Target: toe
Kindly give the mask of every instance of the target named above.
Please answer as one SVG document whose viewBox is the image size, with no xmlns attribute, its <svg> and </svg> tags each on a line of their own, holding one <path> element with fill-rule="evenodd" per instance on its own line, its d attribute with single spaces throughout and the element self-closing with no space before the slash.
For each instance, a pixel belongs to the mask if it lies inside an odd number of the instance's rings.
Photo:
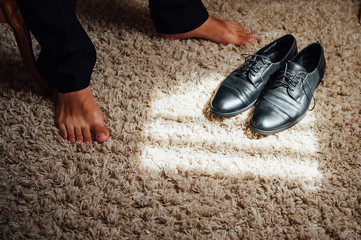
<svg viewBox="0 0 361 240">
<path fill-rule="evenodd" d="M 256 41 L 256 40 L 250 33 L 242 31 L 238 31 L 240 32 L 237 32 L 237 40 L 235 40 L 243 44 L 251 43 L 255 43 Z"/>
<path fill-rule="evenodd" d="M 68 139 L 72 145 L 73 144 L 77 141 L 76 140 L 74 129 L 73 127 L 67 127 L 67 133 Z"/>
<path fill-rule="evenodd" d="M 83 136 L 82 129 L 78 127 L 77 128 L 76 126 L 75 131 L 76 142 L 83 142 Z"/>
<path fill-rule="evenodd" d="M 67 137 L 67 130 L 65 125 L 63 124 L 56 124 L 58 125 L 59 133 L 60 134 L 62 138 L 67 139 L 68 135 Z"/>
<path fill-rule="evenodd" d="M 92 140 L 91 133 L 88 127 L 86 127 L 82 129 L 83 136 L 83 140 L 86 145 L 90 145 L 92 144 Z"/>
<path fill-rule="evenodd" d="M 245 44 L 252 42 L 249 40 L 253 38 L 251 34 L 243 31 L 227 31 L 223 36 L 225 37 L 225 41 L 228 43 L 234 44 L 237 45 L 247 45 Z"/>
<path fill-rule="evenodd" d="M 257 42 L 256 38 L 251 35 L 248 37 L 248 43 L 256 43 Z"/>
<path fill-rule="evenodd" d="M 100 126 L 102 127 L 95 127 L 93 132 L 94 132 L 95 137 L 96 141 L 102 143 L 106 141 L 110 136 L 110 132 L 109 131 L 105 126 Z"/>
</svg>

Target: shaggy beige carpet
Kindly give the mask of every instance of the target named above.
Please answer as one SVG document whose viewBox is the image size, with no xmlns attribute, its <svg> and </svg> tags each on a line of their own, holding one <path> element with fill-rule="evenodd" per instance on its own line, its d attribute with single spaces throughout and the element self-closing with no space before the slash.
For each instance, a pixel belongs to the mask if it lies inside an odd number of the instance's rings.
<svg viewBox="0 0 361 240">
<path fill-rule="evenodd" d="M 111 137 L 108 142 L 87 147 L 81 144 L 73 146 L 59 136 L 54 123 L 53 102 L 35 90 L 21 60 L 11 29 L 6 25 L 0 26 L 0 229 L 0 238 L 7 239 L 304 239 L 361 239 L 361 167 L 360 132 L 361 28 L 358 19 L 360 1 L 344 0 L 297 1 L 285 0 L 245 0 L 203 1 L 209 12 L 216 17 L 236 20 L 252 32 L 258 40 L 256 44 L 239 47 L 231 45 L 223 46 L 204 40 L 169 41 L 158 37 L 149 16 L 147 0 L 81 0 L 78 4 L 78 15 L 97 49 L 98 57 L 92 80 L 94 94 L 105 116 L 107 126 L 111 129 Z M 265 137 L 252 133 L 248 123 L 253 110 L 229 119 L 216 118 L 210 113 L 208 105 L 216 87 L 230 72 L 243 63 L 242 53 L 253 53 L 269 42 L 289 32 L 296 37 L 300 49 L 315 41 L 320 41 L 325 49 L 327 68 L 324 81 L 315 92 L 316 107 L 296 126 L 281 133 Z M 34 39 L 35 52 L 40 50 Z"/>
</svg>

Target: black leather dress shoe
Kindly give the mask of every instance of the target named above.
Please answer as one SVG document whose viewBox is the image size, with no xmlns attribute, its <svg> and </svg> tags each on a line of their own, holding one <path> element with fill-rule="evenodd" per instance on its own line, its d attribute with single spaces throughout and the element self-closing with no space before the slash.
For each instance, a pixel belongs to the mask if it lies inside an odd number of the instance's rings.
<svg viewBox="0 0 361 240">
<path fill-rule="evenodd" d="M 245 63 L 238 68 L 233 72 L 227 76 L 225 80 L 221 83 L 211 102 L 210 107 L 212 113 L 218 116 L 224 117 L 228 117 L 236 115 L 245 111 L 252 107 L 257 101 L 261 93 L 268 81 L 271 75 L 275 73 L 283 63 L 294 57 L 297 53 L 297 45 L 294 36 L 287 34 L 262 48 L 254 54 L 242 54 L 246 59 Z"/>
<path fill-rule="evenodd" d="M 253 130 L 264 135 L 273 134 L 282 131 L 291 127 L 300 121 L 306 114 L 313 96 L 314 91 L 323 78 L 326 66 L 323 48 L 319 43 L 312 43 L 302 50 L 291 60 L 282 66 L 280 70 L 274 78 L 270 80 L 270 83 L 257 105 L 250 121 L 250 125 Z"/>
</svg>

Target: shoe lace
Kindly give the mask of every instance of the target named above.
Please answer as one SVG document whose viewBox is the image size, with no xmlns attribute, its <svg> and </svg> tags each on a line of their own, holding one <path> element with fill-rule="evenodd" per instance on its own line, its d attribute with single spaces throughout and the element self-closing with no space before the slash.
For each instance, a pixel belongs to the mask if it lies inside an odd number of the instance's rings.
<svg viewBox="0 0 361 240">
<path fill-rule="evenodd" d="M 241 54 L 241 56 L 245 58 L 245 63 L 235 70 L 233 73 L 234 76 L 239 77 L 244 76 L 244 74 L 250 74 L 253 76 L 255 76 L 264 64 L 266 64 L 267 61 L 269 61 L 268 57 L 262 55 L 254 54 Z M 251 85 L 255 86 L 255 85 L 248 77 L 247 79 L 253 84 Z"/>
<path fill-rule="evenodd" d="M 288 64 L 286 63 L 285 69 L 280 72 L 281 76 L 281 77 L 277 79 L 276 83 L 276 87 L 283 87 L 287 89 L 288 90 L 287 92 L 290 97 L 295 100 L 294 97 L 288 91 L 294 91 L 294 89 L 300 82 L 304 82 L 304 79 L 304 78 L 298 75 L 293 74 L 287 71 L 288 67 Z M 311 109 L 308 110 L 312 111 L 313 110 L 316 104 L 316 100 L 314 96 L 310 90 L 311 94 L 311 97 L 313 101 L 313 105 Z M 309 96 L 305 90 L 305 85 L 307 85 L 307 87 L 311 90 L 311 89 L 307 82 L 305 82 L 306 84 L 304 85 L 301 86 L 303 86 L 303 90 L 305 93 L 308 100 L 311 100 Z"/>
</svg>

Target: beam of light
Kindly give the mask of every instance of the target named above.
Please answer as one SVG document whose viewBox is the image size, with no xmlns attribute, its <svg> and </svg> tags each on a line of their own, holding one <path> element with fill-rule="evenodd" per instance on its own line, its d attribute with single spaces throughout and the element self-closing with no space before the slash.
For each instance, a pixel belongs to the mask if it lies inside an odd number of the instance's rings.
<svg viewBox="0 0 361 240">
<path fill-rule="evenodd" d="M 194 85 L 186 84 L 171 93 L 157 92 L 153 93 L 151 107 L 148 120 L 145 124 L 143 130 L 143 139 L 147 139 L 140 155 L 140 165 L 145 171 L 159 172 L 169 170 L 185 172 L 196 172 L 203 174 L 239 177 L 250 175 L 265 177 L 279 177 L 285 179 L 293 179 L 301 181 L 311 187 L 322 179 L 322 175 L 318 170 L 318 162 L 316 158 L 318 143 L 312 127 L 315 120 L 311 112 L 296 126 L 281 133 L 265 137 L 250 137 L 251 130 L 247 127 L 248 112 L 232 118 L 224 119 L 210 119 L 205 116 L 205 109 L 213 93 L 208 90 L 217 88 L 219 80 L 211 78 Z"/>
</svg>

